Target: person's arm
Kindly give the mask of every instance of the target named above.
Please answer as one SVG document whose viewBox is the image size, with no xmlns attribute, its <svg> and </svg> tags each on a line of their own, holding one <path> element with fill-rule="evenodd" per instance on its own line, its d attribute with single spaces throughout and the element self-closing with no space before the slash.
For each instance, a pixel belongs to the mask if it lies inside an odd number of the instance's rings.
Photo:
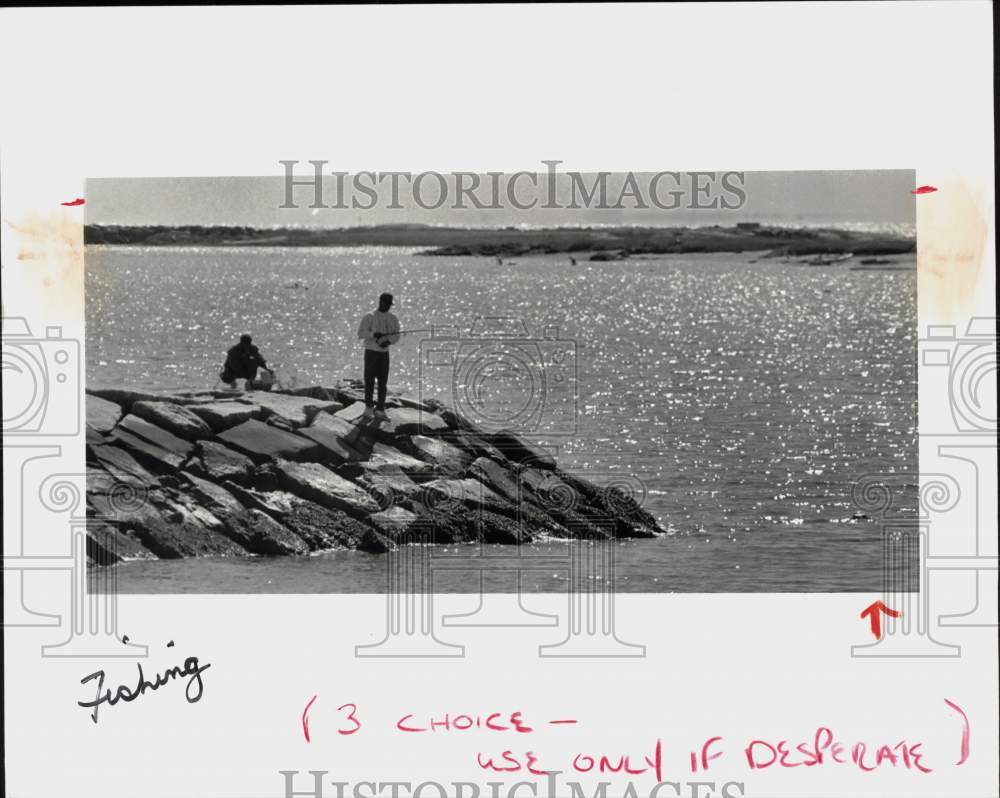
<svg viewBox="0 0 1000 798">
<path fill-rule="evenodd" d="M 362 340 L 367 341 L 376 341 L 376 337 L 373 333 L 372 328 L 373 322 L 373 318 L 371 314 L 366 314 L 362 319 L 358 329 L 357 337 Z"/>
<path fill-rule="evenodd" d="M 388 341 L 388 344 L 397 344 L 400 338 L 400 328 L 398 319 L 393 316 L 390 321 L 390 329 L 382 339 Z"/>
<path fill-rule="evenodd" d="M 256 346 L 254 346 L 252 350 L 252 357 L 261 368 L 267 369 L 267 365 L 265 360 Z"/>
</svg>

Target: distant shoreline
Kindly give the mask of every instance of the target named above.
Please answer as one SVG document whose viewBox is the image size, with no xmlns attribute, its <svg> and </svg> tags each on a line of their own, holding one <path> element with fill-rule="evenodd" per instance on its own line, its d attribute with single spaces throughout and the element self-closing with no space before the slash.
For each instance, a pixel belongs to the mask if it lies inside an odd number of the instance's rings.
<svg viewBox="0 0 1000 798">
<path fill-rule="evenodd" d="M 272 229 L 220 226 L 147 226 L 85 225 L 84 244 L 92 245 L 191 246 L 266 246 L 313 247 L 393 246 L 422 248 L 421 256 L 477 256 L 498 257 L 565 253 L 595 260 L 616 260 L 643 254 L 676 254 L 706 252 L 758 252 L 765 257 L 808 255 L 893 255 L 916 252 L 915 238 L 883 233 L 868 233 L 832 228 L 790 228 L 751 223 L 741 223 L 726 227 L 594 227 L 533 229 L 513 228 L 460 228 L 423 225 L 388 225 L 331 229 L 290 228 Z"/>
</svg>

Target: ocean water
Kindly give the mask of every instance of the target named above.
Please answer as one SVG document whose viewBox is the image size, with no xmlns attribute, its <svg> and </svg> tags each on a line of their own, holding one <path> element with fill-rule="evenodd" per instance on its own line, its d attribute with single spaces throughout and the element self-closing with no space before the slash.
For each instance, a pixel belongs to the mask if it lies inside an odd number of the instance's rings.
<svg viewBox="0 0 1000 798">
<path fill-rule="evenodd" d="M 391 390 L 450 400 L 488 426 L 520 426 L 554 449 L 562 467 L 596 482 L 629 490 L 669 531 L 663 538 L 616 544 L 617 589 L 636 592 L 873 591 L 882 589 L 882 541 L 879 520 L 865 517 L 850 495 L 855 482 L 884 475 L 901 487 L 893 502 L 904 511 L 916 511 L 916 271 L 853 271 L 850 262 L 820 267 L 744 254 L 661 255 L 608 263 L 572 262 L 564 255 L 515 258 L 499 264 L 492 258 L 428 258 L 403 249 L 88 247 L 86 253 L 87 380 L 90 385 L 119 383 L 146 389 L 204 389 L 216 385 L 225 350 L 248 330 L 284 384 L 326 384 L 360 376 L 362 358 L 355 327 L 381 291 L 392 291 L 403 328 L 435 332 L 408 334 L 392 352 Z M 126 563 L 116 568 L 121 592 L 376 592 L 385 588 L 384 557 L 342 552 L 303 558 Z M 525 571 L 522 590 L 565 590 L 565 575 L 554 569 Z M 478 591 L 480 573 L 458 569 L 435 578 L 435 590 Z M 505 576 L 487 573 L 485 589 L 511 590 Z M 548 554 L 565 545 L 540 543 L 526 553 Z M 464 546 L 441 555 L 469 556 Z"/>
</svg>

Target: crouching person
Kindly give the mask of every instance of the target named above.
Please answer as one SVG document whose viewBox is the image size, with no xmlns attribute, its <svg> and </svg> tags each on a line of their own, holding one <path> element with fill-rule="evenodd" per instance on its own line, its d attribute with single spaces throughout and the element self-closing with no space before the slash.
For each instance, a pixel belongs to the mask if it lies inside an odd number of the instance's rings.
<svg viewBox="0 0 1000 798">
<path fill-rule="evenodd" d="M 228 350 L 223 370 L 220 374 L 220 379 L 229 385 L 231 389 L 236 390 L 236 379 L 244 379 L 246 391 L 253 390 L 258 368 L 266 370 L 266 379 L 262 380 L 262 387 L 268 390 L 273 382 L 273 374 L 269 371 L 265 360 L 256 346 L 252 344 L 252 338 L 249 334 L 245 334 L 240 337 L 240 342 Z"/>
</svg>

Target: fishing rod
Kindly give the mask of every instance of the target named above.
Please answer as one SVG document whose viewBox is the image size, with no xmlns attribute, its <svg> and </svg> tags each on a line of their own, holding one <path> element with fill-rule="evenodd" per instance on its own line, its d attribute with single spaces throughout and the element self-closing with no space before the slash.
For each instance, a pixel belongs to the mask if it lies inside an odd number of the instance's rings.
<svg viewBox="0 0 1000 798">
<path fill-rule="evenodd" d="M 424 328 L 422 329 L 399 330 L 393 333 L 378 333 L 374 336 L 378 338 L 387 337 L 391 335 L 405 335 L 419 333 L 434 333 L 436 328 Z"/>
<path fill-rule="evenodd" d="M 400 330 L 397 334 L 402 334 L 425 333 L 431 333 L 435 332 L 435 328 L 426 328 L 422 329 Z"/>
</svg>

